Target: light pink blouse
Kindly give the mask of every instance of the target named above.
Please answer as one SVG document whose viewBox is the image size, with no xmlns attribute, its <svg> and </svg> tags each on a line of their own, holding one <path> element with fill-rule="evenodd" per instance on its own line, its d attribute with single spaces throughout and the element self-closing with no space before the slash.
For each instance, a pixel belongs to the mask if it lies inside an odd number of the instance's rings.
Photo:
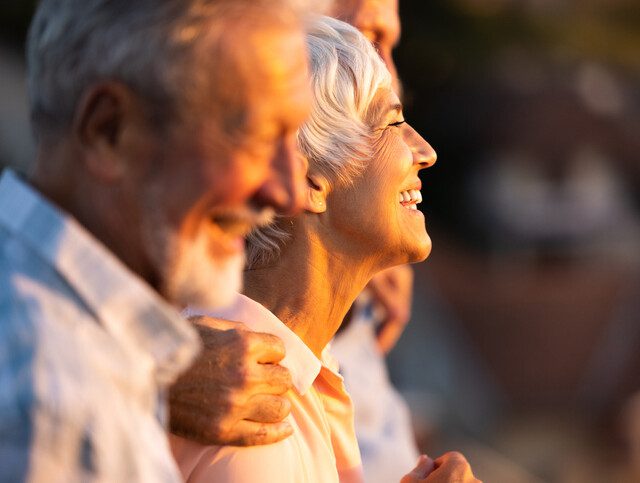
<svg viewBox="0 0 640 483">
<path fill-rule="evenodd" d="M 325 349 L 321 362 L 299 337 L 266 308 L 243 295 L 239 295 L 236 303 L 230 308 L 213 312 L 188 309 L 187 315 L 206 315 L 243 322 L 252 330 L 274 334 L 283 340 L 287 354 L 281 364 L 290 370 L 295 387 L 287 393 L 293 407 L 287 419 L 294 429 L 293 435 L 283 441 L 270 445 L 250 447 L 206 446 L 172 435 L 170 439 L 173 452 L 185 480 L 190 483 L 240 482 L 299 483 L 307 482 L 328 483 L 359 483 L 363 481 L 361 460 L 354 429 L 353 407 L 350 398 L 345 389 L 342 376 L 337 373 L 337 368 Z"/>
</svg>

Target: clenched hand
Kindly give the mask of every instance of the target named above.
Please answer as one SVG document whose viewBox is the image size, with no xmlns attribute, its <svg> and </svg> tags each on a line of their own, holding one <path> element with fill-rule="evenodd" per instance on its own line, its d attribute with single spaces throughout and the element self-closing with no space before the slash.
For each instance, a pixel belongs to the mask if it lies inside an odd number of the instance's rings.
<svg viewBox="0 0 640 483">
<path fill-rule="evenodd" d="M 433 460 L 425 455 L 420 456 L 416 467 L 408 474 L 401 479 L 400 483 L 483 483 L 475 478 L 468 462 L 462 454 L 455 452 L 449 452 L 438 458 Z"/>
<path fill-rule="evenodd" d="M 277 363 L 286 355 L 282 341 L 273 335 L 249 331 L 242 323 L 226 321 L 208 317 L 192 317 L 191 321 L 199 332 L 203 343 L 202 353 L 192 366 L 170 389 L 170 429 L 174 434 L 208 445 L 237 445 L 242 446 L 268 444 L 284 439 L 292 433 L 292 427 L 282 420 L 290 413 L 290 402 L 284 395 L 292 385 L 289 371 Z"/>
</svg>

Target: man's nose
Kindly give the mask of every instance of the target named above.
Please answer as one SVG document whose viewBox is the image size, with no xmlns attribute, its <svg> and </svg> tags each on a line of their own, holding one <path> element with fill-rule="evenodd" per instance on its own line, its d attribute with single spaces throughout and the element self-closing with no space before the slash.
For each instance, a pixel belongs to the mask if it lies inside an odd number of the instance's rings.
<svg viewBox="0 0 640 483">
<path fill-rule="evenodd" d="M 419 164 L 421 169 L 428 168 L 434 165 L 437 158 L 437 154 L 430 144 L 414 129 L 406 123 L 402 125 L 402 135 L 405 142 L 409 147 L 413 155 L 414 164 Z"/>
<path fill-rule="evenodd" d="M 280 143 L 272 161 L 270 174 L 259 190 L 258 195 L 260 204 L 264 206 L 271 206 L 281 215 L 294 215 L 302 209 L 306 175 L 306 166 L 298 152 L 294 134 L 284 137 Z"/>
</svg>

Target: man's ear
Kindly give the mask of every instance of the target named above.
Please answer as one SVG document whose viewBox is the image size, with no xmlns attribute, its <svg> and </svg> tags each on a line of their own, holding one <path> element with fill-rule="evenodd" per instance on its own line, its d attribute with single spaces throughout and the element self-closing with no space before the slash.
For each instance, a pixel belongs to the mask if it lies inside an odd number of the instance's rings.
<svg viewBox="0 0 640 483">
<path fill-rule="evenodd" d="M 127 171 L 126 160 L 126 154 L 123 150 L 123 135 L 128 123 L 138 121 L 142 116 L 137 111 L 140 102 L 128 87 L 118 82 L 105 82 L 91 87 L 85 92 L 77 106 L 72 128 L 83 152 L 86 168 L 95 176 L 106 181 L 112 181 L 119 178 Z"/>
<path fill-rule="evenodd" d="M 329 184 L 325 177 L 320 174 L 308 172 L 307 177 L 307 191 L 304 209 L 307 211 L 315 213 L 321 213 L 325 212 L 327 207 L 326 203 L 329 190 Z"/>
</svg>

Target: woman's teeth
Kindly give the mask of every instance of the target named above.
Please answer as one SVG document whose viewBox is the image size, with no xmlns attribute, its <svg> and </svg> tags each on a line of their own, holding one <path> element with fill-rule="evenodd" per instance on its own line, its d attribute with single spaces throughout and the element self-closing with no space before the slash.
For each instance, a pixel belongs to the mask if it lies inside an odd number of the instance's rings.
<svg viewBox="0 0 640 483">
<path fill-rule="evenodd" d="M 399 193 L 398 201 L 406 208 L 414 210 L 417 210 L 417 204 L 422 202 L 422 198 L 421 194 L 419 190 L 404 190 Z"/>
</svg>

